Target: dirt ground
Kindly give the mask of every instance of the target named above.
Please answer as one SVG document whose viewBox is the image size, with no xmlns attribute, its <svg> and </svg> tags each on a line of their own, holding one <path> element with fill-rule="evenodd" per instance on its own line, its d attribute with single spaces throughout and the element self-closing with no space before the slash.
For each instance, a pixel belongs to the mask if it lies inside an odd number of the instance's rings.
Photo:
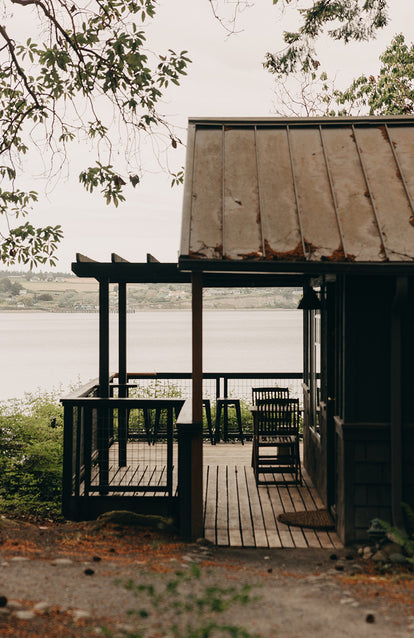
<svg viewBox="0 0 414 638">
<path fill-rule="evenodd" d="M 229 636 L 234 638 L 313 637 L 414 637 L 414 572 L 402 567 L 395 571 L 384 573 L 370 561 L 361 560 L 356 550 L 347 548 L 335 554 L 327 550 L 268 550 L 219 548 L 203 543 L 184 543 L 171 534 L 155 531 L 151 528 L 118 524 L 27 522 L 2 518 L 0 524 L 0 636 L 49 638 L 99 636 L 150 638 L 203 638 Z"/>
</svg>

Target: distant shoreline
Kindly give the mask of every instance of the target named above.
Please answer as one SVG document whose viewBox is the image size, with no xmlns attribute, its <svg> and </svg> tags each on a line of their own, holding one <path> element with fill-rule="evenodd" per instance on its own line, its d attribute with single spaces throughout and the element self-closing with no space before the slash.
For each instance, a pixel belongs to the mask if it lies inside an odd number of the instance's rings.
<svg viewBox="0 0 414 638">
<path fill-rule="evenodd" d="M 99 315 L 99 310 L 91 311 L 57 310 L 34 308 L 6 308 L 4 309 L 0 309 L 0 314 L 65 314 L 69 315 L 73 314 L 80 315 Z M 287 311 L 298 310 L 294 307 L 289 308 L 283 307 L 278 307 L 270 308 L 266 307 L 246 308 L 204 308 L 202 312 L 234 312 L 253 312 L 262 311 L 266 312 L 283 311 Z M 191 308 L 149 308 L 136 309 L 126 314 L 136 314 L 148 312 L 158 312 L 162 313 L 169 312 L 182 312 L 191 313 Z M 111 310 L 109 314 L 117 315 L 119 313 Z"/>
</svg>

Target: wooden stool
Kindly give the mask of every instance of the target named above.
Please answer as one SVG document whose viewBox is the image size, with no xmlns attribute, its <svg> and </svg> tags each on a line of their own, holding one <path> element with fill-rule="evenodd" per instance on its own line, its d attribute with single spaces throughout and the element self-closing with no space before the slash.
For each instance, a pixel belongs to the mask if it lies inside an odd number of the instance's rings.
<svg viewBox="0 0 414 638">
<path fill-rule="evenodd" d="M 223 440 L 228 442 L 228 407 L 235 407 L 239 436 L 242 444 L 244 444 L 244 437 L 243 433 L 240 403 L 240 399 L 234 398 L 221 397 L 217 398 L 216 407 L 215 435 L 216 441 L 220 441 L 220 430 L 221 414 L 223 411 Z"/>
</svg>

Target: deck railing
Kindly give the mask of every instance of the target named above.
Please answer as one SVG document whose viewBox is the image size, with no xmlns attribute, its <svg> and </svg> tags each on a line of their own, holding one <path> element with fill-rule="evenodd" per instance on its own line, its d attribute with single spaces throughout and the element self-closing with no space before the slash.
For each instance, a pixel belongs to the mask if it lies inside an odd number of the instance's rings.
<svg viewBox="0 0 414 638">
<path fill-rule="evenodd" d="M 219 397 L 236 397 L 247 403 L 251 403 L 251 387 L 271 386 L 288 387 L 292 398 L 299 398 L 302 402 L 302 384 L 303 376 L 302 372 L 260 373 L 255 372 L 229 373 L 203 373 L 203 398 L 213 401 Z M 185 399 L 191 398 L 191 373 L 167 372 L 145 373 L 138 373 L 130 372 L 127 376 L 129 383 L 137 388 L 136 394 L 140 396 L 163 397 L 179 397 Z M 131 390 L 130 394 L 136 393 Z"/>
<path fill-rule="evenodd" d="M 64 410 L 64 448 L 63 511 L 65 516 L 76 519 L 92 518 L 109 509 L 128 509 L 142 513 L 156 513 L 180 518 L 186 510 L 180 500 L 185 500 L 185 480 L 181 480 L 181 495 L 179 476 L 184 477 L 185 471 L 186 455 L 182 451 L 179 458 L 174 442 L 177 438 L 176 419 L 185 401 L 191 397 L 191 373 L 128 373 L 128 385 L 120 393 L 117 375 L 111 377 L 111 397 L 99 398 L 99 385 L 93 382 L 62 399 Z M 273 385 L 289 387 L 291 396 L 301 398 L 302 373 L 204 373 L 203 398 L 213 402 L 218 397 L 237 397 L 247 403 L 251 403 L 251 387 Z M 188 425 L 178 429 L 178 447 L 185 449 L 184 439 L 190 435 Z M 180 529 L 185 529 L 185 521 L 180 521 Z M 128 394 L 124 398 L 118 394 Z"/>
</svg>

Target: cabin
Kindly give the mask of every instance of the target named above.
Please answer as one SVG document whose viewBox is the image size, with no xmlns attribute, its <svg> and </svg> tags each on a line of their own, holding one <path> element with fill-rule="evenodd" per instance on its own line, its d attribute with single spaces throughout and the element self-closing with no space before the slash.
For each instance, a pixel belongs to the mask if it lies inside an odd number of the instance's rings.
<svg viewBox="0 0 414 638">
<path fill-rule="evenodd" d="M 366 537 L 371 519 L 379 518 L 404 528 L 404 502 L 414 508 L 414 422 L 412 404 L 414 337 L 410 322 L 414 309 L 414 117 L 367 118 L 189 119 L 181 242 L 178 264 L 131 264 L 114 256 L 112 263 L 100 264 L 80 257 L 72 269 L 80 276 L 95 276 L 100 283 L 100 378 L 92 393 L 65 399 L 65 450 L 64 513 L 81 517 L 91 505 L 90 495 L 94 492 L 98 510 L 118 503 L 129 507 L 137 503 L 133 496 L 114 496 L 108 486 L 109 458 L 116 410 L 116 431 L 122 434 L 117 443 L 119 467 L 124 463 L 126 422 L 130 409 L 144 407 L 148 399 L 128 397 L 128 385 L 132 378 L 126 370 L 125 285 L 129 281 L 159 279 L 192 282 L 192 358 L 191 385 L 187 400 L 164 400 L 170 424 L 178 413 L 178 489 L 169 493 L 169 508 L 178 519 L 183 535 L 194 538 L 203 533 L 203 423 L 206 374 L 203 370 L 203 331 L 202 292 L 207 286 L 301 286 L 303 290 L 304 343 L 301 397 L 303 408 L 303 465 L 324 506 L 331 513 L 339 539 L 346 545 Z M 108 366 L 107 283 L 119 283 L 120 362 L 118 375 L 110 375 Z M 153 511 L 160 511 L 161 499 L 152 498 Z M 100 477 L 94 483 L 93 472 Z M 163 408 L 152 403 L 151 409 Z"/>
</svg>

